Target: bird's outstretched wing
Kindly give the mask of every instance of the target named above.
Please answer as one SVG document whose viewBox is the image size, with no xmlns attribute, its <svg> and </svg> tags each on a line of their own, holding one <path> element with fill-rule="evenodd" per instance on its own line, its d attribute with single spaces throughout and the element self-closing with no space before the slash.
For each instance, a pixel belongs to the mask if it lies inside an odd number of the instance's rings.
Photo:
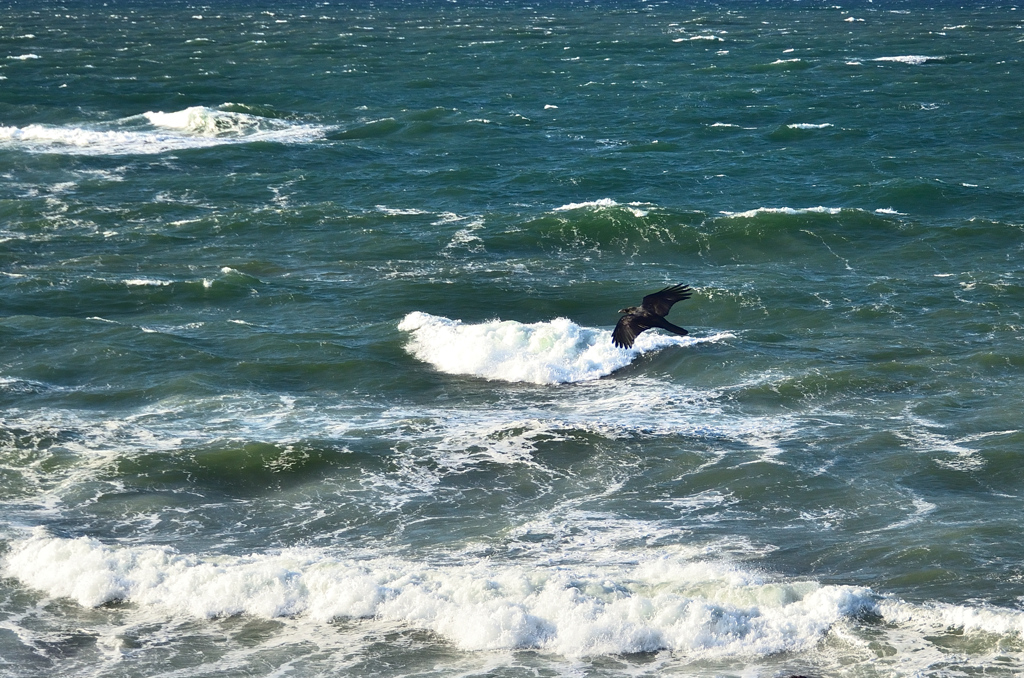
<svg viewBox="0 0 1024 678">
<path fill-rule="evenodd" d="M 621 316 L 613 332 L 612 337 L 613 344 L 620 348 L 628 348 L 632 347 L 637 336 L 642 332 L 653 326 L 644 321 L 642 317 L 632 314 Z"/>
<path fill-rule="evenodd" d="M 664 316 L 668 314 L 673 304 L 679 301 L 687 299 L 691 297 L 692 291 L 689 286 L 681 284 L 667 287 L 658 292 L 648 295 L 643 298 L 642 306 L 645 311 L 660 316 Z"/>
</svg>

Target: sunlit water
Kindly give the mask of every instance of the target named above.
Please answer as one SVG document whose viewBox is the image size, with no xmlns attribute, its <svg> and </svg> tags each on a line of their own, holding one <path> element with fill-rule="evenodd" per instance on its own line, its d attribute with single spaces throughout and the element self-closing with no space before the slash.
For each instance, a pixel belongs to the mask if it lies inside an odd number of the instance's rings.
<svg viewBox="0 0 1024 678">
<path fill-rule="evenodd" d="M 45 2 L 8 4 L 0 17 L 0 666 L 3 676 L 908 676 L 1017 675 L 1024 670 L 1023 344 L 1024 165 L 1022 161 L 1024 8 L 927 3 L 399 3 L 219 4 Z M 689 337 L 646 332 L 629 351 L 611 346 L 616 310 L 675 282 L 696 290 L 669 315 Z"/>
</svg>

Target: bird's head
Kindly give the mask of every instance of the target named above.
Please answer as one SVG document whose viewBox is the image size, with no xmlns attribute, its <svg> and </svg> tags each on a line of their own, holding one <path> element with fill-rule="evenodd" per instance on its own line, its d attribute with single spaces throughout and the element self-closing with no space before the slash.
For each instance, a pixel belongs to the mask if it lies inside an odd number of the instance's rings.
<svg viewBox="0 0 1024 678">
<path fill-rule="evenodd" d="M 618 310 L 618 313 L 623 314 L 632 314 L 638 311 L 639 307 L 634 306 L 626 308 Z"/>
</svg>

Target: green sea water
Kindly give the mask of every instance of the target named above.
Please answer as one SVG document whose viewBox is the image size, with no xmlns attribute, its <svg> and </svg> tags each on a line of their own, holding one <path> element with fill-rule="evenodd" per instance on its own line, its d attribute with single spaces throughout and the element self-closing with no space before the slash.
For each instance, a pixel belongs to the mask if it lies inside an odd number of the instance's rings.
<svg viewBox="0 0 1024 678">
<path fill-rule="evenodd" d="M 45 676 L 1014 676 L 1024 671 L 1024 430 L 1021 426 L 1024 214 L 1024 7 L 933 2 L 301 2 L 51 2 L 2 4 L 0 27 L 0 676 Z M 695 290 L 668 315 L 689 337 L 647 331 L 630 351 L 611 346 L 617 310 L 675 282 Z"/>
</svg>

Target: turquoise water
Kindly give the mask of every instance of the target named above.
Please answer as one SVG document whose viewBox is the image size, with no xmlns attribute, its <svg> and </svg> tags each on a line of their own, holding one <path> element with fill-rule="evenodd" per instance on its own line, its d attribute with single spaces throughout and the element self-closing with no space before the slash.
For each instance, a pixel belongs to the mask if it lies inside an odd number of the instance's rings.
<svg viewBox="0 0 1024 678">
<path fill-rule="evenodd" d="M 1024 569 L 1022 471 L 1024 171 L 1023 8 L 926 3 L 293 3 L 8 3 L 0 17 L 0 675 L 27 676 L 1012 676 L 1024 671 Z M 616 311 L 673 282 L 696 290 L 668 316 L 690 336 L 645 332 L 632 351 L 611 346 Z"/>
</svg>

